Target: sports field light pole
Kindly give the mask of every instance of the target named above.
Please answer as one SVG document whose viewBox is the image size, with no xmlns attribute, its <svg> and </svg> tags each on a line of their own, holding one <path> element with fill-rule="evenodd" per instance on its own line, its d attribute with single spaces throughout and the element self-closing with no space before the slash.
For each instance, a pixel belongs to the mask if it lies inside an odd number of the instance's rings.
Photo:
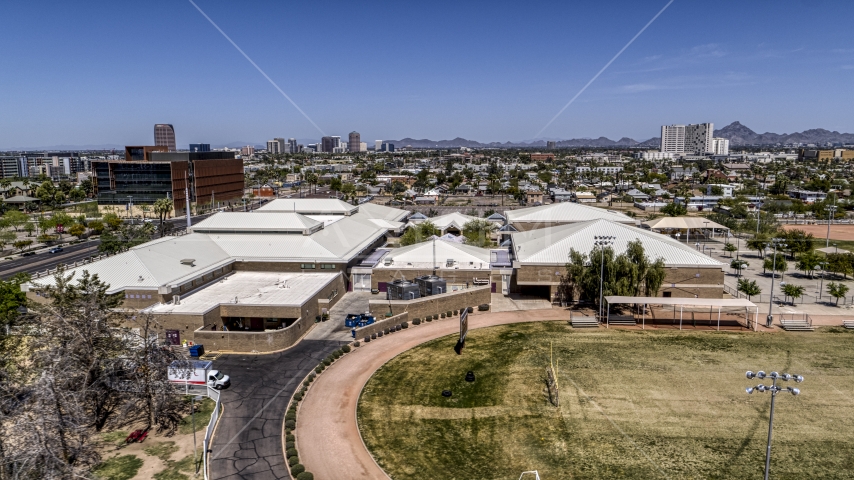
<svg viewBox="0 0 854 480">
<path fill-rule="evenodd" d="M 789 387 L 784 388 L 777 386 L 777 379 L 785 381 L 793 380 L 797 383 L 801 383 L 805 378 L 800 375 L 794 375 L 787 373 L 779 374 L 776 372 L 772 372 L 766 376 L 772 379 L 772 385 L 768 385 L 760 384 L 754 387 L 750 387 L 746 388 L 746 393 L 751 394 L 755 391 L 762 393 L 769 391 L 771 392 L 771 401 L 769 425 L 766 453 L 765 472 L 764 479 L 769 480 L 771 445 L 776 394 L 782 391 L 786 391 L 796 396 L 800 394 L 799 388 Z M 765 371 L 759 371 L 755 373 L 751 371 L 746 371 L 746 378 L 751 379 L 757 378 L 762 379 L 766 378 Z"/>
<path fill-rule="evenodd" d="M 604 266 L 604 247 L 614 244 L 615 236 L 594 236 L 594 246 L 600 247 L 600 283 L 599 321 L 601 321 L 603 300 L 603 288 Z"/>
<path fill-rule="evenodd" d="M 773 300 L 773 296 L 774 280 L 776 273 L 776 253 L 778 247 L 783 248 L 787 246 L 784 242 L 784 239 L 778 238 L 774 238 L 771 243 L 774 247 L 774 251 L 772 263 L 772 276 L 770 292 L 769 305 L 769 313 L 768 313 L 766 326 L 769 328 L 772 326 L 773 322 L 772 308 Z"/>
<path fill-rule="evenodd" d="M 830 205 L 832 206 L 828 206 L 828 224 L 826 240 L 826 248 L 829 247 L 829 238 L 831 226 L 832 216 L 835 211 L 838 207 L 835 205 Z"/>
<path fill-rule="evenodd" d="M 197 447 L 196 440 L 195 415 L 195 401 L 202 401 L 204 397 L 200 395 L 195 395 L 197 396 L 191 397 L 191 415 L 193 431 L 194 458 L 194 464 L 196 476 L 199 471 L 199 467 L 196 458 Z"/>
</svg>

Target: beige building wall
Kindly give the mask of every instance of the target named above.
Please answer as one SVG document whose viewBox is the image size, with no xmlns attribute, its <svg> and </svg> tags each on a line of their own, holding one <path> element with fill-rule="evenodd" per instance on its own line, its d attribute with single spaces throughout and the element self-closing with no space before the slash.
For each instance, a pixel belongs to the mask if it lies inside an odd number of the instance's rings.
<svg viewBox="0 0 854 480">
<path fill-rule="evenodd" d="M 491 303 L 490 286 L 484 286 L 443 294 L 430 296 L 408 301 L 398 300 L 370 300 L 369 304 L 370 312 L 378 318 L 383 318 L 388 313 L 395 315 L 407 312 L 410 319 L 424 318 L 428 315 L 439 315 L 448 311 L 458 310 L 468 307 L 477 307 L 478 305 Z"/>
</svg>

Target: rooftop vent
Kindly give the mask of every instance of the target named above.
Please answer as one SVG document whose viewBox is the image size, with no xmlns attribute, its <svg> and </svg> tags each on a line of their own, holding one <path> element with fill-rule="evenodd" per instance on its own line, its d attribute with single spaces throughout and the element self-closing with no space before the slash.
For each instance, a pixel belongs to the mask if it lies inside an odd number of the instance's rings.
<svg viewBox="0 0 854 480">
<path fill-rule="evenodd" d="M 386 258 L 384 261 L 384 265 L 387 266 L 388 266 L 392 265 L 394 261 L 393 258 Z"/>
<path fill-rule="evenodd" d="M 453 259 L 447 259 L 446 262 L 446 267 L 450 267 L 454 266 L 455 262 L 455 260 Z"/>
<path fill-rule="evenodd" d="M 183 259 L 179 262 L 184 265 L 194 266 L 195 259 Z"/>
</svg>

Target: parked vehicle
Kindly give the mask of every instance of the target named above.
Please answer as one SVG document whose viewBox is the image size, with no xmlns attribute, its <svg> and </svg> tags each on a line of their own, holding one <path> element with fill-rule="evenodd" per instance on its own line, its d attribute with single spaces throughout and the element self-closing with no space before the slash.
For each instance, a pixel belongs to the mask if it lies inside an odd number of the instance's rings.
<svg viewBox="0 0 854 480">
<path fill-rule="evenodd" d="M 352 328 L 359 328 L 375 323 L 375 317 L 367 313 L 363 314 L 348 314 L 345 320 L 345 326 Z"/>
<path fill-rule="evenodd" d="M 54 247 L 49 250 L 49 253 L 53 254 L 58 253 L 63 251 L 65 250 L 61 247 Z"/>
<path fill-rule="evenodd" d="M 212 368 L 213 361 L 175 361 L 169 366 L 168 373 L 168 380 L 174 384 L 181 385 L 205 385 L 218 390 L 227 388 L 231 385 L 230 377 L 217 370 Z"/>
</svg>

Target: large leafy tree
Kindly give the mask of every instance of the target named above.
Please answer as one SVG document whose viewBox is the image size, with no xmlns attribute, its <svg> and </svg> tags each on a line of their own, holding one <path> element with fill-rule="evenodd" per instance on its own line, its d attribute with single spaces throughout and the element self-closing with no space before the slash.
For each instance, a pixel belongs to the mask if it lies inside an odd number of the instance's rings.
<svg viewBox="0 0 854 480">
<path fill-rule="evenodd" d="M 616 255 L 612 247 L 598 247 L 591 251 L 589 256 L 571 248 L 569 255 L 569 261 L 566 265 L 566 273 L 562 278 L 560 293 L 566 301 L 578 300 L 599 303 L 600 271 L 604 272 L 602 279 L 603 295 L 656 296 L 666 276 L 665 264 L 662 258 L 651 260 L 646 254 L 640 241 L 636 240 L 628 243 L 625 253 Z"/>
<path fill-rule="evenodd" d="M 430 236 L 437 235 L 441 235 L 441 232 L 432 222 L 426 221 L 408 228 L 401 237 L 400 243 L 402 247 L 426 241 Z"/>
<path fill-rule="evenodd" d="M 490 237 L 492 233 L 497 227 L 494 223 L 484 219 L 475 219 L 466 223 L 463 227 L 462 234 L 466 239 L 466 243 L 472 245 L 480 247 L 484 247 L 492 245 L 492 241 Z"/>
<path fill-rule="evenodd" d="M 761 291 L 755 280 L 742 279 L 738 280 L 737 288 L 739 292 L 743 293 L 748 296 L 748 300 L 755 295 L 760 295 Z"/>
</svg>

